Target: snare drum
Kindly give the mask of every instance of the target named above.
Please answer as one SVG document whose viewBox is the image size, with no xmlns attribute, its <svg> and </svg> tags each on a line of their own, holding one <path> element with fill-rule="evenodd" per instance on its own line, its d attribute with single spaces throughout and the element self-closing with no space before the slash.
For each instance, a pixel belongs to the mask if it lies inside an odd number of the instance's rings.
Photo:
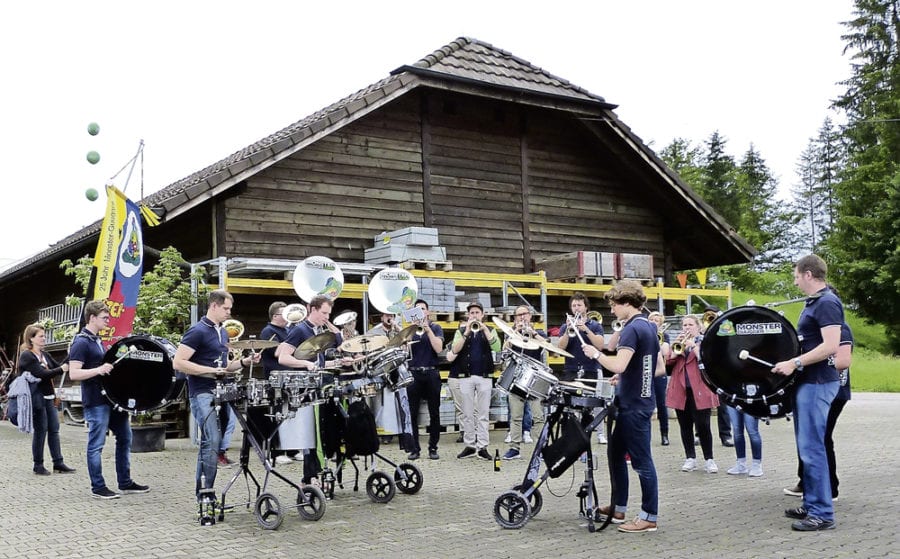
<svg viewBox="0 0 900 559">
<path fill-rule="evenodd" d="M 248 406 L 265 406 L 269 404 L 269 390 L 270 386 L 268 381 L 260 379 L 248 379 L 245 388 Z"/>
<path fill-rule="evenodd" d="M 371 357 L 368 363 L 368 369 L 367 374 L 371 377 L 381 377 L 387 380 L 407 359 L 407 355 L 403 348 L 389 348 Z"/>
<path fill-rule="evenodd" d="M 545 400 L 549 397 L 554 387 L 558 384 L 558 380 L 550 368 L 539 361 L 522 354 L 512 353 L 506 361 L 504 370 L 498 383 L 500 390 L 520 396 L 527 399 L 531 398 Z"/>
<path fill-rule="evenodd" d="M 760 360 L 775 363 L 795 357 L 800 353 L 799 339 L 793 326 L 780 314 L 768 308 L 755 306 L 743 306 L 728 310 L 711 323 L 700 345 L 701 373 L 704 382 L 719 395 L 722 402 L 761 419 L 781 417 L 789 412 L 796 373 L 786 377 L 771 372 L 771 367 L 750 359 L 741 359 L 741 355 L 746 352 Z"/>
<path fill-rule="evenodd" d="M 405 365 L 401 365 L 395 369 L 384 378 L 384 383 L 393 390 L 397 390 L 413 383 L 413 376 Z"/>
</svg>

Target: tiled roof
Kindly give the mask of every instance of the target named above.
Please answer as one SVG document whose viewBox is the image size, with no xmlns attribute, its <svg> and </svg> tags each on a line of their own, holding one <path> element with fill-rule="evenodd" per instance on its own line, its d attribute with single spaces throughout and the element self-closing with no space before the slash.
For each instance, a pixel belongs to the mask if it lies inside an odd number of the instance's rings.
<svg viewBox="0 0 900 559">
<path fill-rule="evenodd" d="M 411 71 L 415 73 L 417 68 L 454 77 L 473 80 L 497 86 L 514 88 L 585 101 L 605 103 L 604 98 L 594 94 L 546 71 L 508 52 L 476 39 L 465 37 L 460 37 L 418 61 L 414 65 L 399 68 L 394 72 Z"/>
</svg>

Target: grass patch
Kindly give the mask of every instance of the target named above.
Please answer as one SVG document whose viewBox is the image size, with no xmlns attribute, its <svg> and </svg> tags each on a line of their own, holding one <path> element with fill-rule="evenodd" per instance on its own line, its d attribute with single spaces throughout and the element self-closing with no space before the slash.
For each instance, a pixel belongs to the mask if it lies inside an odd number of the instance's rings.
<svg viewBox="0 0 900 559">
<path fill-rule="evenodd" d="M 851 371 L 851 387 L 853 391 L 868 392 L 900 392 L 900 358 L 889 356 L 864 348 L 854 349 Z"/>
</svg>

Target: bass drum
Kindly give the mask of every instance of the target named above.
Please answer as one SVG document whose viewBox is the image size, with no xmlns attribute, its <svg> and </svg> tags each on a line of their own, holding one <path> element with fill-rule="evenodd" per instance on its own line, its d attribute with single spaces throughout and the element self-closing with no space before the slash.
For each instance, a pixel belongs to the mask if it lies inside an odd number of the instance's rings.
<svg viewBox="0 0 900 559">
<path fill-rule="evenodd" d="M 743 353 L 765 362 L 774 363 L 790 359 L 800 354 L 800 345 L 796 330 L 781 314 L 768 308 L 755 306 L 744 306 L 730 309 L 715 319 L 707 329 L 700 346 L 701 372 L 704 382 L 719 395 L 724 403 L 761 419 L 782 417 L 792 410 L 793 389 L 796 373 L 786 376 L 771 373 L 771 367 L 748 358 L 740 359 Z"/>
<path fill-rule="evenodd" d="M 184 383 L 183 379 L 176 380 L 172 362 L 177 347 L 167 340 L 156 336 L 138 335 L 123 338 L 110 347 L 103 358 L 105 363 L 114 363 L 114 367 L 110 374 L 99 377 L 103 392 L 116 409 L 132 413 L 146 412 L 163 406 L 180 395 Z"/>
</svg>

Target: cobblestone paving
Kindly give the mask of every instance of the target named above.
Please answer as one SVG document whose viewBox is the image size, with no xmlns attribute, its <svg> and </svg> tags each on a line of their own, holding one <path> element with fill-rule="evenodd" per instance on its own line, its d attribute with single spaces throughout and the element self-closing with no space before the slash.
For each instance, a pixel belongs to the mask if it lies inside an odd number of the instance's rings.
<svg viewBox="0 0 900 559">
<path fill-rule="evenodd" d="M 574 494 L 585 473 L 579 463 L 543 488 L 544 509 L 520 530 L 501 530 L 492 517 L 494 498 L 522 479 L 526 461 L 504 462 L 499 473 L 489 461 L 454 458 L 461 449 L 454 433 L 442 436 L 439 461 L 417 460 L 424 475 L 424 488 L 416 495 L 397 494 L 389 504 L 374 504 L 366 496 L 362 477 L 360 492 L 353 492 L 352 469 L 319 522 L 305 521 L 291 508 L 278 531 L 262 530 L 249 510 L 240 507 L 214 526 L 203 527 L 198 524 L 192 484 L 197 451 L 188 440 L 168 440 L 164 452 L 131 455 L 134 479 L 152 486 L 151 492 L 104 502 L 91 498 L 85 463 L 86 430 L 65 424 L 61 434 L 66 462 L 79 470 L 73 475 L 36 476 L 31 472 L 30 439 L 5 422 L 0 427 L 3 467 L 0 473 L 0 498 L 4 511 L 0 519 L 0 559 L 28 557 L 76 558 L 81 557 L 266 557 L 314 554 L 318 558 L 438 557 L 442 558 L 585 557 L 592 555 L 671 558 L 779 557 L 900 557 L 896 521 L 900 498 L 897 465 L 900 454 L 900 394 L 856 394 L 839 421 L 836 436 L 842 498 L 836 504 L 837 530 L 818 533 L 793 533 L 782 509 L 800 504 L 797 498 L 782 495 L 782 488 L 795 484 L 796 457 L 791 423 L 781 420 L 762 426 L 765 476 L 753 479 L 724 474 L 734 461 L 733 448 L 714 447 L 720 473 L 680 472 L 683 454 L 672 419 L 672 446 L 660 447 L 655 427 L 653 452 L 660 480 L 660 520 L 658 533 L 626 534 L 609 529 L 590 534 L 578 513 L 578 500 Z M 284 483 L 276 479 L 269 485 L 284 505 L 294 502 L 297 495 Z M 104 453 L 104 471 L 109 482 L 114 476 L 111 439 Z M 502 440 L 506 432 L 494 431 L 490 451 L 505 451 Z M 597 472 L 601 501 L 608 500 L 608 477 Z M 391 460 L 402 461 L 404 455 L 392 444 L 381 449 Z M 637 477 L 632 476 L 631 514 L 638 510 Z M 277 467 L 299 481 L 301 463 Z M 221 469 L 216 488 L 221 488 L 230 471 Z M 241 490 L 229 491 L 229 501 L 241 500 Z M 250 468 L 259 476 L 263 469 L 253 460 Z M 605 447 L 594 443 L 594 451 L 603 454 Z"/>
</svg>

